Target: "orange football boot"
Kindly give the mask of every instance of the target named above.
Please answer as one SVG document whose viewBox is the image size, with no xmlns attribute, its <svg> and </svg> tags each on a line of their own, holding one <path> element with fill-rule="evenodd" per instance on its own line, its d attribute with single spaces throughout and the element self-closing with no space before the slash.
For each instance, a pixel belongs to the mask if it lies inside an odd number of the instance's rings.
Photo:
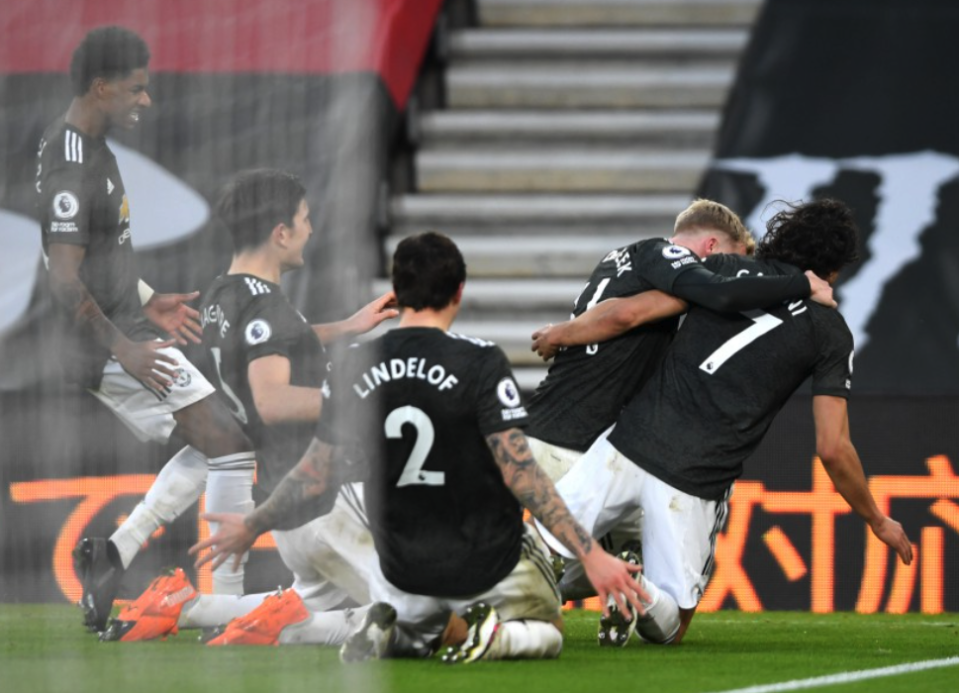
<svg viewBox="0 0 959 693">
<path fill-rule="evenodd" d="M 227 625 L 223 633 L 208 642 L 207 646 L 238 645 L 278 645 L 278 638 L 283 628 L 304 621 L 310 615 L 298 593 L 290 588 L 270 595 L 256 608 L 247 614 L 231 620 Z"/>
<path fill-rule="evenodd" d="M 177 634 L 178 630 L 177 624 L 184 604 L 197 596 L 197 592 L 181 568 L 177 568 L 170 573 L 156 578 L 138 599 L 123 608 L 116 618 L 112 619 L 106 630 L 100 636 L 100 641 L 119 641 L 128 642 L 157 639 Z"/>
</svg>

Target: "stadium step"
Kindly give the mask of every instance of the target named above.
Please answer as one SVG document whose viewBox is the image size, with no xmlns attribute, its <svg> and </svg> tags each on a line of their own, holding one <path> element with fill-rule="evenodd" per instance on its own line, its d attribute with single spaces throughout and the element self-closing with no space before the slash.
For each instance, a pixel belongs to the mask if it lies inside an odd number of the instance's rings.
<svg viewBox="0 0 959 693">
<path fill-rule="evenodd" d="M 701 25 L 712 26 L 739 26 L 751 24 L 763 0 L 477 0 L 480 23 L 484 26 L 497 27 L 559 27 L 566 26 L 589 27 Z"/>
<path fill-rule="evenodd" d="M 424 114 L 419 120 L 417 137 L 423 149 L 455 148 L 459 150 L 509 146 L 513 151 L 561 145 L 566 147 L 621 146 L 659 148 L 672 147 L 708 150 L 711 146 L 719 118 L 716 112 L 690 110 L 646 111 L 570 111 L 526 110 L 516 111 L 471 110 L 467 111 L 438 111 Z"/>
<path fill-rule="evenodd" d="M 391 203 L 392 237 L 400 237 L 431 229 L 459 237 L 471 235 L 512 237 L 540 235 L 547 241 L 558 237 L 597 236 L 667 236 L 672 228 L 676 212 L 688 202 L 688 195 L 632 195 L 486 194 L 466 195 L 438 194 L 432 195 L 413 194 L 394 197 Z"/>
<path fill-rule="evenodd" d="M 721 106 L 730 87 L 734 74 L 733 67 L 686 66 L 657 66 L 642 70 L 624 60 L 602 65 L 560 65 L 544 63 L 522 64 L 499 62 L 483 65 L 451 66 L 446 73 L 446 88 L 449 107 L 458 109 L 517 108 L 594 108 L 617 109 L 658 108 L 706 108 L 717 109 Z"/>
<path fill-rule="evenodd" d="M 730 29 L 662 29 L 556 30 L 552 31 L 512 29 L 508 30 L 468 30 L 456 33 L 451 39 L 450 50 L 452 58 L 458 65 L 505 59 L 541 61 L 545 59 L 576 63 L 606 59 L 640 61 L 670 60 L 679 62 L 706 61 L 734 62 L 748 38 L 748 32 L 739 27 Z"/>
<path fill-rule="evenodd" d="M 687 192 L 695 187 L 709 159 L 708 151 L 673 151 L 613 150 L 609 151 L 554 149 L 524 151 L 480 150 L 421 150 L 416 157 L 417 185 L 422 192 L 598 192 L 602 191 L 631 192 Z"/>
</svg>

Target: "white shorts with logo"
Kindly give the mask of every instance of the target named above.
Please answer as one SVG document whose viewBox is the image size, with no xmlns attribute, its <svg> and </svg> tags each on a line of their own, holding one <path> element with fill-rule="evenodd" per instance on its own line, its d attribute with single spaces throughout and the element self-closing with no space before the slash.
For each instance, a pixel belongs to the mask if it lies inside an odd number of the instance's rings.
<svg viewBox="0 0 959 693">
<path fill-rule="evenodd" d="M 536 438 L 527 436 L 528 444 L 533 455 L 539 465 L 555 484 L 566 475 L 585 453 L 551 444 Z M 642 509 L 638 509 L 633 516 L 611 531 L 598 539 L 604 549 L 616 555 L 626 546 L 641 539 Z M 579 600 L 595 596 L 595 590 L 590 583 L 581 565 L 577 562 L 567 563 L 564 575 L 559 585 L 564 600 Z M 607 438 L 613 426 L 602 433 L 598 440 L 603 440 Z"/>
<path fill-rule="evenodd" d="M 546 442 L 532 436 L 526 435 L 530 450 L 539 465 L 554 483 L 561 479 L 585 453 Z M 597 441 L 606 439 L 615 427 L 611 425 L 598 436 Z"/>
<path fill-rule="evenodd" d="M 601 437 L 556 486 L 573 515 L 593 537 L 600 537 L 634 518 L 638 508 L 643 510 L 642 544 L 644 572 L 647 578 L 675 599 L 680 608 L 689 609 L 696 607 L 712 574 L 716 536 L 725 522 L 728 511 L 728 493 L 724 501 L 712 501 L 692 496 L 676 489 L 634 464 L 605 439 Z M 538 528 L 551 548 L 568 558 L 572 555 L 537 522 Z"/>
<path fill-rule="evenodd" d="M 531 436 L 527 436 L 528 446 L 537 463 L 554 483 L 563 477 L 568 471 L 580 458 L 584 453 L 577 450 L 569 449 L 546 442 Z"/>
<path fill-rule="evenodd" d="M 121 421 L 142 441 L 167 442 L 176 424 L 172 414 L 214 393 L 215 389 L 179 349 L 171 346 L 157 351 L 177 361 L 174 382 L 167 391 L 159 392 L 148 387 L 128 373 L 114 357 L 104 365 L 102 381 L 98 390 L 88 390 L 116 414 Z"/>
<path fill-rule="evenodd" d="M 310 600 L 310 607 L 315 610 L 329 610 L 348 606 L 351 599 L 353 606 L 370 603 L 370 573 L 377 560 L 363 504 L 363 486 L 357 483 L 342 487 L 330 512 L 293 530 L 272 532 L 283 562 L 294 574 L 293 587 L 304 600 Z"/>
<path fill-rule="evenodd" d="M 374 561 L 370 587 L 372 602 L 389 602 L 397 610 L 398 624 L 426 650 L 433 646 L 446 628 L 450 612 L 461 614 L 471 605 L 481 601 L 493 605 L 502 621 L 525 619 L 553 622 L 561 617 L 561 602 L 547 548 L 529 525 L 524 522 L 524 533 L 520 558 L 514 570 L 490 589 L 481 593 L 456 598 L 434 597 L 408 593 L 396 587 L 383 576 L 378 561 Z"/>
</svg>

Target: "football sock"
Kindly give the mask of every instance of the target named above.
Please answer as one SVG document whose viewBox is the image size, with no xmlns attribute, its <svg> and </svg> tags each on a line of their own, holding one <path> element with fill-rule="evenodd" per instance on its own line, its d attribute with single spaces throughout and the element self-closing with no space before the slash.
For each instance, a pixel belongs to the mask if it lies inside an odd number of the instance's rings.
<svg viewBox="0 0 959 693">
<path fill-rule="evenodd" d="M 645 640 L 657 644 L 667 644 L 673 640 L 680 627 L 680 615 L 677 603 L 672 596 L 661 590 L 645 577 L 641 576 L 642 586 L 650 596 L 650 600 L 646 605 L 646 614 L 637 616 L 636 632 Z"/>
<path fill-rule="evenodd" d="M 248 514 L 253 508 L 252 489 L 255 471 L 255 457 L 253 452 L 246 452 L 208 459 L 209 469 L 206 492 L 206 513 L 233 513 Z M 234 569 L 234 559 L 230 558 L 213 571 L 213 593 L 218 594 L 243 595 L 244 566 L 248 555 L 244 555 L 238 569 Z M 211 535 L 217 531 L 218 523 L 210 522 Z"/>
<path fill-rule="evenodd" d="M 350 634 L 359 627 L 370 606 L 366 605 L 362 607 L 332 611 L 313 612 L 305 621 L 287 626 L 280 632 L 279 641 L 280 645 L 301 644 L 328 645 L 335 646 L 342 645 Z"/>
<path fill-rule="evenodd" d="M 245 615 L 260 605 L 266 597 L 275 592 L 266 592 L 250 595 L 238 596 L 223 594 L 213 594 L 199 595 L 184 605 L 178 620 L 178 627 L 182 629 L 213 628 L 225 625 L 233 619 Z"/>
<path fill-rule="evenodd" d="M 155 530 L 175 519 L 196 502 L 203 491 L 207 476 L 207 458 L 194 448 L 187 446 L 182 449 L 165 464 L 142 501 L 110 538 L 118 553 L 125 570 Z"/>
<path fill-rule="evenodd" d="M 558 657 L 562 649 L 563 639 L 561 632 L 550 622 L 534 620 L 513 620 L 499 623 L 499 630 L 484 659 L 550 659 Z"/>
</svg>

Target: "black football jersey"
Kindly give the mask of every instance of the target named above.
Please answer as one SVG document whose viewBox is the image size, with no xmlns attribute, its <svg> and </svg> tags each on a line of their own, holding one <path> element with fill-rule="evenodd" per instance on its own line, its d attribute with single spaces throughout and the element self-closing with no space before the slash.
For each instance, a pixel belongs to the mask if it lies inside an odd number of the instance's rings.
<svg viewBox="0 0 959 693">
<path fill-rule="evenodd" d="M 257 451 L 258 483 L 264 491 L 271 491 L 279 481 L 299 460 L 312 440 L 315 422 L 294 422 L 265 425 L 257 413 L 249 384 L 248 365 L 255 359 L 271 355 L 280 355 L 290 360 L 290 385 L 320 389 L 324 387 L 329 368 L 326 352 L 311 325 L 291 304 L 278 285 L 247 274 L 231 274 L 218 276 L 204 295 L 200 310 L 204 344 L 208 358 L 208 370 L 222 400 L 239 421 Z"/>
<path fill-rule="evenodd" d="M 770 309 L 723 315 L 698 306 L 691 308 L 660 368 L 621 414 L 608 440 L 623 454 L 644 469 L 686 493 L 714 501 L 722 498 L 734 480 L 741 475 L 744 461 L 756 449 L 781 407 L 806 379 L 812 377 L 812 394 L 847 397 L 851 385 L 853 338 L 840 312 L 806 300 L 795 300 Z M 787 265 L 728 255 L 711 260 L 714 270 L 729 277 L 741 272 L 780 275 L 797 270 Z"/>
<path fill-rule="evenodd" d="M 527 433 L 549 443 L 574 450 L 585 451 L 603 431 L 613 424 L 624 406 L 642 386 L 662 358 L 673 336 L 678 322 L 677 318 L 641 326 L 605 343 L 565 348 L 556 355 L 545 377 L 529 401 L 530 426 Z M 628 296 L 652 289 L 671 292 L 674 282 L 679 275 L 701 264 L 698 257 L 687 249 L 663 239 L 648 239 L 612 251 L 597 265 L 585 287 L 574 303 L 573 318 L 605 299 Z"/>
<path fill-rule="evenodd" d="M 429 328 L 400 328 L 356 347 L 338 364 L 331 378 L 331 394 L 317 429 L 317 439 L 339 445 L 361 442 L 370 467 L 365 485 L 366 505 L 383 576 L 405 592 L 436 596 L 464 596 L 487 590 L 508 575 L 518 562 L 523 531 L 521 506 L 507 487 L 484 437 L 489 434 L 526 424 L 526 412 L 505 355 L 495 344 Z"/>
<path fill-rule="evenodd" d="M 60 118 L 45 131 L 39 146 L 35 188 L 37 210 L 41 223 L 42 246 L 46 256 L 51 243 L 85 246 L 85 256 L 80 268 L 80 277 L 106 317 L 128 337 L 141 340 L 154 337 L 155 333 L 143 313 L 137 288 L 139 277 L 131 237 L 130 208 L 116 160 L 103 138 L 90 138 Z M 73 316 L 62 309 L 58 318 L 66 328 L 64 332 L 72 337 L 64 348 L 64 357 L 77 365 L 67 369 L 67 373 L 80 374 L 83 384 L 94 387 L 99 381 L 103 366 L 110 354 L 86 328 L 76 326 Z"/>
</svg>

